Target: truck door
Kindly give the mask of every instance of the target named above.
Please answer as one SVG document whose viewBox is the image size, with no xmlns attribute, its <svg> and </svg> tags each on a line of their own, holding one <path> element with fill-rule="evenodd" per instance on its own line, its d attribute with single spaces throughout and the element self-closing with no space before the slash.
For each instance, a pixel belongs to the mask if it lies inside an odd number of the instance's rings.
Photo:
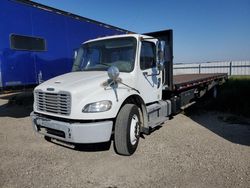
<svg viewBox="0 0 250 188">
<path fill-rule="evenodd" d="M 138 87 L 141 94 L 143 98 L 146 103 L 149 103 L 160 100 L 162 96 L 162 83 L 161 76 L 162 73 L 157 69 L 156 64 L 156 46 L 154 42 L 152 41 L 145 41 L 145 40 L 141 42 L 141 48 L 139 57 L 140 57 L 139 63 L 138 78 Z"/>
</svg>

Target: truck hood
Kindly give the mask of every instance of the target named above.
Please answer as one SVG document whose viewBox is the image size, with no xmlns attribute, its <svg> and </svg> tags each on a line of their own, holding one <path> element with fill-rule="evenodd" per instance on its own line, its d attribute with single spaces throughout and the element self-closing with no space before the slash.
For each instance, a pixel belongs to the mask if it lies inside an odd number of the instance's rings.
<svg viewBox="0 0 250 188">
<path fill-rule="evenodd" d="M 48 93 L 69 92 L 71 95 L 71 106 L 72 108 L 70 116 L 66 118 L 75 119 L 94 119 L 111 118 L 115 117 L 118 109 L 125 99 L 130 95 L 134 94 L 135 92 L 124 85 L 120 84 L 116 87 L 109 87 L 105 88 L 103 84 L 109 79 L 108 75 L 106 71 L 86 71 L 82 72 L 75 72 L 69 73 L 56 77 L 45 82 L 36 87 L 35 91 L 43 90 L 41 91 Z M 110 110 L 102 113 L 82 113 L 83 107 L 91 103 L 104 100 L 108 100 L 112 102 L 113 106 Z M 124 83 L 134 87 L 133 83 L 134 76 L 130 73 L 120 73 L 120 77 Z M 63 115 L 53 113 L 40 111 L 36 109 L 36 105 L 34 102 L 34 107 L 35 111 L 50 115 L 61 117 L 66 117 Z"/>
<path fill-rule="evenodd" d="M 47 90 L 49 89 L 47 88 L 54 89 L 54 91 L 60 91 L 64 90 L 72 92 L 76 91 L 74 90 L 81 86 L 85 88 L 90 86 L 94 87 L 99 86 L 108 79 L 108 76 L 106 71 L 86 71 L 84 72 L 73 72 L 58 76 L 47 81 L 43 83 L 37 87 L 38 89 Z"/>
<path fill-rule="evenodd" d="M 67 91 L 71 93 L 72 94 L 85 94 L 86 96 L 98 91 L 99 89 L 103 90 L 104 88 L 103 84 L 109 79 L 108 75 L 106 71 L 83 71 L 81 72 L 73 72 L 58 76 L 47 81 L 46 81 L 35 88 L 36 89 L 42 90 L 48 92 L 53 92 Z M 120 73 L 120 78 L 127 84 L 131 84 L 132 88 L 133 86 L 132 78 L 130 73 Z"/>
</svg>

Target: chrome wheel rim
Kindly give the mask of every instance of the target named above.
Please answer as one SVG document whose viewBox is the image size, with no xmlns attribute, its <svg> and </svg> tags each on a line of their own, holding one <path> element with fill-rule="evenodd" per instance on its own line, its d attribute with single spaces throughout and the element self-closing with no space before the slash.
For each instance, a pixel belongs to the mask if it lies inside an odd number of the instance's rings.
<svg viewBox="0 0 250 188">
<path fill-rule="evenodd" d="M 137 142 L 139 138 L 139 119 L 137 115 L 135 114 L 134 114 L 131 120 L 130 131 L 130 143 L 133 145 L 135 145 Z"/>
</svg>

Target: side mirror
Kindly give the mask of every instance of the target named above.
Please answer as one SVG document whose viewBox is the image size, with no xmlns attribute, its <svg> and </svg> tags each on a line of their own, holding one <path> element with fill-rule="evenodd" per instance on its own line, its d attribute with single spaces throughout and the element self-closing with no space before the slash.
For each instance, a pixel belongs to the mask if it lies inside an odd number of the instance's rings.
<svg viewBox="0 0 250 188">
<path fill-rule="evenodd" d="M 77 48 L 75 51 L 74 49 L 74 57 L 72 58 L 76 59 L 78 52 Z"/>
<path fill-rule="evenodd" d="M 107 72 L 109 77 L 113 82 L 117 82 L 117 81 L 119 77 L 119 70 L 116 66 L 112 66 L 108 68 Z"/>
<path fill-rule="evenodd" d="M 160 71 L 162 71 L 164 68 L 164 64 L 166 60 L 165 59 L 166 46 L 166 42 L 164 41 L 158 41 L 157 44 L 157 66 Z"/>
</svg>

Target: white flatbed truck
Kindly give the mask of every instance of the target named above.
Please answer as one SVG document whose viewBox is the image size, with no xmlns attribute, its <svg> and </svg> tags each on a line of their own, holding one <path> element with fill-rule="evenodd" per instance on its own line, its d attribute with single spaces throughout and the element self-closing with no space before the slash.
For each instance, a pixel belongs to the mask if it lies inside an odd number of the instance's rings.
<svg viewBox="0 0 250 188">
<path fill-rule="evenodd" d="M 183 75 L 173 76 L 173 34 L 172 30 L 166 30 L 143 35 L 139 34 L 129 34 L 106 37 L 88 41 L 81 46 L 76 54 L 72 72 L 51 79 L 41 84 L 34 89 L 34 110 L 31 115 L 34 130 L 48 138 L 53 138 L 65 142 L 73 144 L 87 143 L 98 143 L 110 141 L 112 134 L 114 139 L 114 146 L 117 153 L 121 155 L 132 155 L 136 150 L 139 140 L 141 134 L 149 134 L 150 130 L 163 123 L 171 116 L 179 112 L 182 107 L 187 105 L 192 101 L 203 96 L 208 91 L 213 89 L 215 95 L 217 86 L 223 83 L 227 78 L 227 74 L 213 74 Z"/>
</svg>

